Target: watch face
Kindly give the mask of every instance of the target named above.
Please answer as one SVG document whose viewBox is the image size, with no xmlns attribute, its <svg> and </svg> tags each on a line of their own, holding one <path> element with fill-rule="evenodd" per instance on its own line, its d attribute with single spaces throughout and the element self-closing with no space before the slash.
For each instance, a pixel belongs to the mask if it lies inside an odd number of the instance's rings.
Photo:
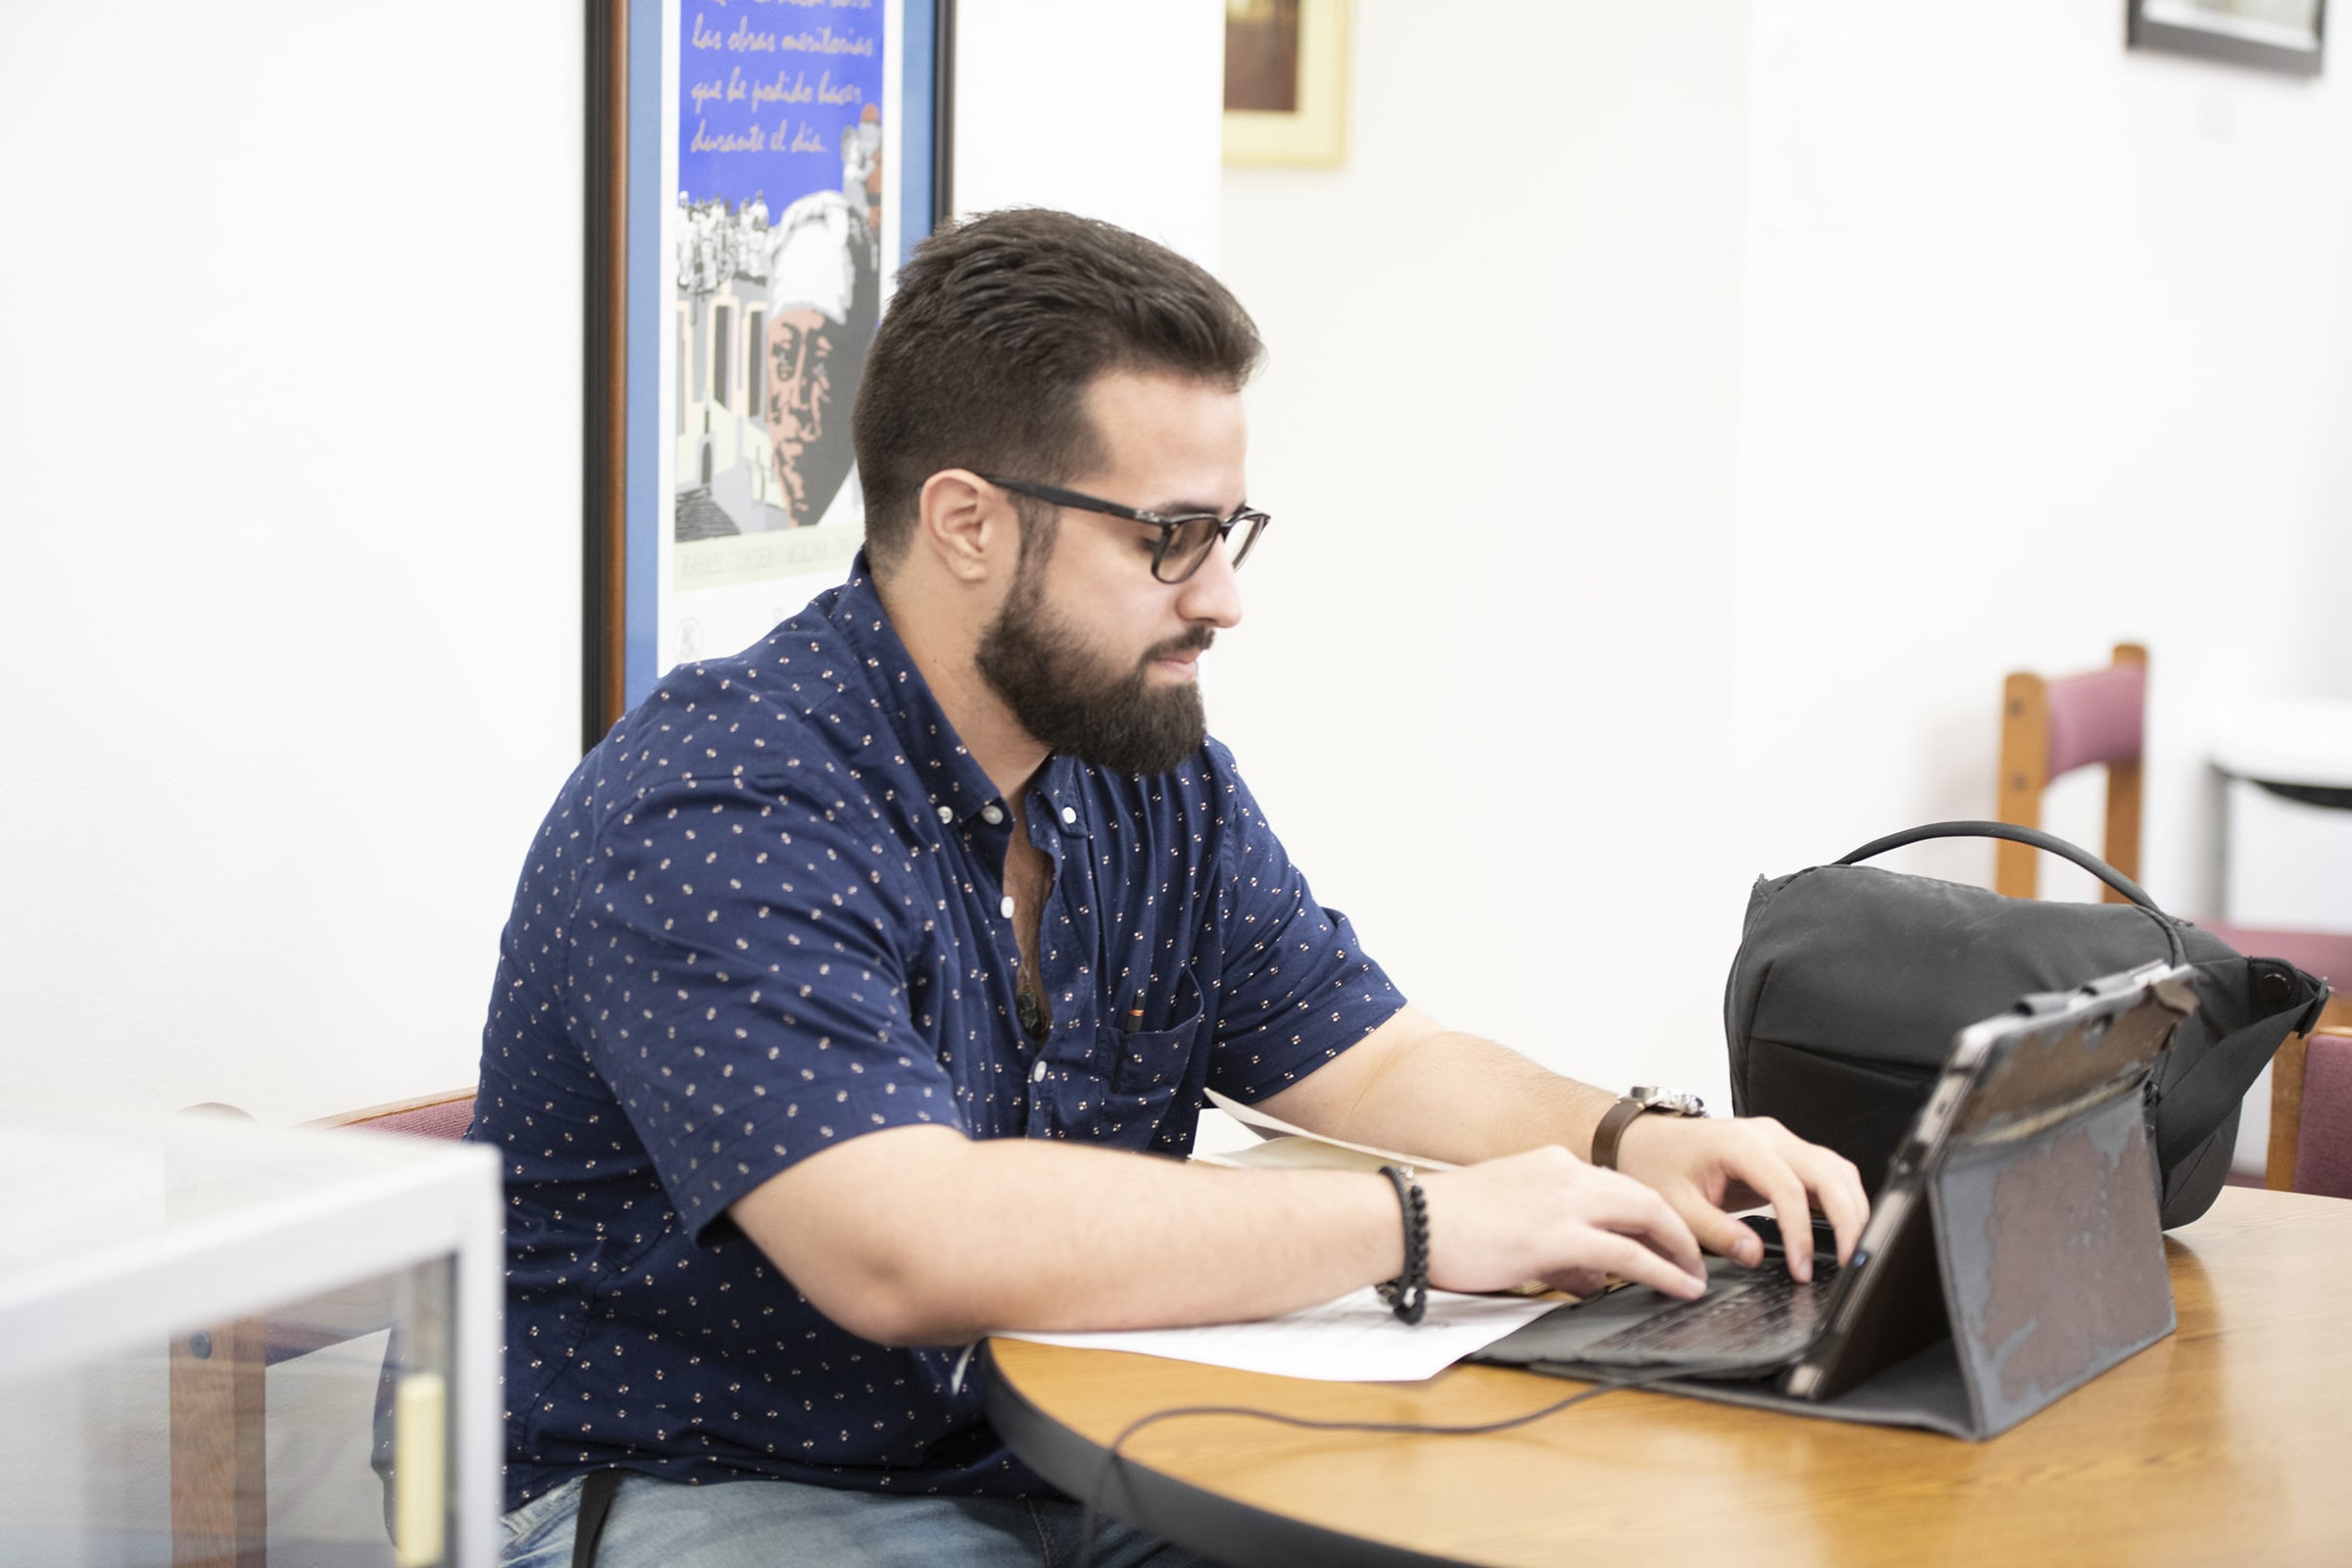
<svg viewBox="0 0 2352 1568">
<path fill-rule="evenodd" d="M 1629 1096 L 1642 1104 L 1647 1111 L 1685 1116 L 1701 1116 L 1705 1114 L 1702 1100 L 1697 1096 L 1657 1086 L 1634 1086 Z"/>
</svg>

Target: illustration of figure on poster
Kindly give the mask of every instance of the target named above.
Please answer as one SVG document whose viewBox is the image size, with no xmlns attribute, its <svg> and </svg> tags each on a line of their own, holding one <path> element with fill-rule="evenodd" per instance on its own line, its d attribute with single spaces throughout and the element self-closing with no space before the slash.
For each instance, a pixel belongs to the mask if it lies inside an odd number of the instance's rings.
<svg viewBox="0 0 2352 1568">
<path fill-rule="evenodd" d="M 681 7 L 675 290 L 674 541 L 682 556 L 697 542 L 808 527 L 862 529 L 848 417 L 880 307 L 880 175 L 883 156 L 881 22 L 854 18 L 800 31 L 763 31 L 748 19 L 727 31 Z M 680 587 L 708 571 L 682 568 Z"/>
</svg>

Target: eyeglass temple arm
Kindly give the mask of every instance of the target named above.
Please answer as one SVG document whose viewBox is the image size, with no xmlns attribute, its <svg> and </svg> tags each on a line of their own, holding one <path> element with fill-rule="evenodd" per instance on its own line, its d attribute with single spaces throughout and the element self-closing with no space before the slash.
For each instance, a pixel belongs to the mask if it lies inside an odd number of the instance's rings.
<svg viewBox="0 0 2352 1568">
<path fill-rule="evenodd" d="M 983 473 L 982 478 L 1003 488 L 1055 505 L 1102 514 L 1139 522 L 1161 525 L 1182 521 L 1080 493 L 1046 484 L 1005 479 Z"/>
</svg>

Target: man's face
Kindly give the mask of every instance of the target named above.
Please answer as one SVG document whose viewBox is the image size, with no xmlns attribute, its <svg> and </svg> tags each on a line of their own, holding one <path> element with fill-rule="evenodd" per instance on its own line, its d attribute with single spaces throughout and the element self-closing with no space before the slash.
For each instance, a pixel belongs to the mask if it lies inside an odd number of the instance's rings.
<svg viewBox="0 0 2352 1568">
<path fill-rule="evenodd" d="M 823 438 L 831 392 L 828 364 L 834 349 L 834 325 L 820 311 L 800 308 L 771 316 L 766 330 L 767 421 L 775 475 L 795 523 L 813 522 L 812 510 L 830 497 L 811 497 L 808 449 Z"/>
<path fill-rule="evenodd" d="M 1198 686 L 1198 660 L 1217 629 L 1237 624 L 1242 611 L 1230 562 L 1221 546 L 1183 584 L 1161 584 L 1151 572 L 1157 528 L 1066 508 L 1049 549 L 1032 548 L 1026 533 L 1017 577 L 976 651 L 979 671 L 1035 741 L 1122 774 L 1163 772 L 1203 744 L 1206 720 Z M 1240 396 L 1207 384 L 1168 375 L 1113 372 L 1095 381 L 1086 402 L 1106 459 L 1095 471 L 1069 479 L 1065 487 L 1146 511 L 1232 513 L 1245 499 L 1246 429 Z"/>
</svg>

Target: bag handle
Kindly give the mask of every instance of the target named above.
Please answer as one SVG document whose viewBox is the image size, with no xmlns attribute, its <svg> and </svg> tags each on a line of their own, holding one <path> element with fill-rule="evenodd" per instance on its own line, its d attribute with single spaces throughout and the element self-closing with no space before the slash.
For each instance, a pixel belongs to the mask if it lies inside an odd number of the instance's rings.
<svg viewBox="0 0 2352 1568">
<path fill-rule="evenodd" d="M 1844 856 L 1837 864 L 1853 864 L 1899 847 L 1926 840 L 1958 837 L 2002 839 L 2022 843 L 2074 862 L 2140 907 L 2162 913 L 2150 897 L 2135 883 L 2089 853 L 2047 832 L 1997 821 L 1964 820 L 1927 824 L 1879 838 Z"/>
</svg>

